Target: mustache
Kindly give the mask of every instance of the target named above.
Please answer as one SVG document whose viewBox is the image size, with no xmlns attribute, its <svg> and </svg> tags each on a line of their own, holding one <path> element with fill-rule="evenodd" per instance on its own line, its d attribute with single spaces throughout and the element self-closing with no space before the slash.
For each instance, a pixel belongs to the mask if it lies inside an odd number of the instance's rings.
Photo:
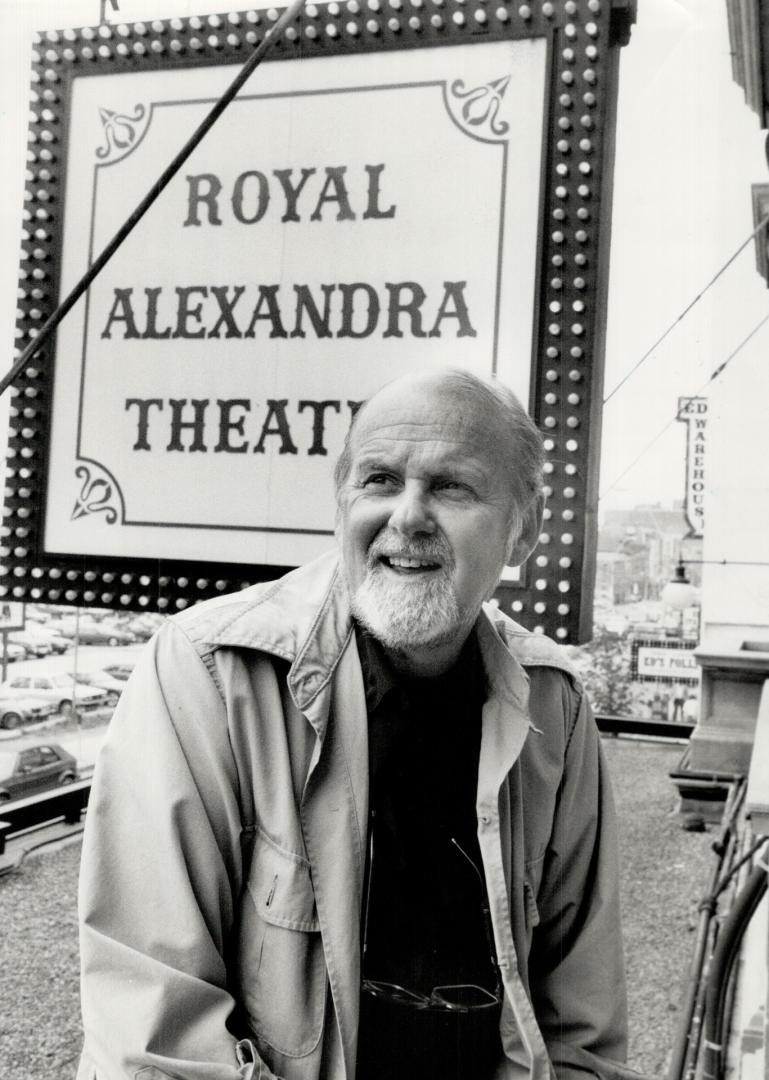
<svg viewBox="0 0 769 1080">
<path fill-rule="evenodd" d="M 448 568 L 453 567 L 453 558 L 451 547 L 442 535 L 406 538 L 392 531 L 384 531 L 375 537 L 368 551 L 368 562 L 370 566 L 383 557 L 398 557 L 433 560 Z"/>
</svg>

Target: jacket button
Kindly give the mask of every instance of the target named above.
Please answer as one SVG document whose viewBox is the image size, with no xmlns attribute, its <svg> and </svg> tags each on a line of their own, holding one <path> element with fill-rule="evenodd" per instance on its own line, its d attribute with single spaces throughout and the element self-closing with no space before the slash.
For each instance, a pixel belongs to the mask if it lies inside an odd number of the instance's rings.
<svg viewBox="0 0 769 1080">
<path fill-rule="evenodd" d="M 489 814 L 484 813 L 480 815 L 480 821 L 482 825 L 487 826 L 491 823 L 491 818 Z"/>
</svg>

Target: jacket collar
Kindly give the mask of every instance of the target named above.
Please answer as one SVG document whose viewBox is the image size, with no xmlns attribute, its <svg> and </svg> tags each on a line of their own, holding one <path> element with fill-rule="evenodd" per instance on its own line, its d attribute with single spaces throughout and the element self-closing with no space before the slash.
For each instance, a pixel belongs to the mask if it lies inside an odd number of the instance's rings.
<svg viewBox="0 0 769 1080">
<path fill-rule="evenodd" d="M 251 586 L 236 597 L 230 596 L 206 605 L 208 618 L 196 626 L 196 638 L 205 640 L 210 646 L 248 648 L 278 656 L 292 664 L 288 685 L 299 709 L 305 710 L 328 682 L 352 632 L 352 622 L 336 554 L 332 551 L 273 582 Z"/>
<path fill-rule="evenodd" d="M 306 711 L 330 680 L 354 632 L 353 624 L 336 551 L 329 552 L 272 583 L 253 586 L 237 596 L 206 604 L 208 618 L 197 625 L 197 637 L 204 637 L 211 645 L 257 649 L 280 657 L 291 663 L 288 686 L 299 710 Z M 524 669 L 533 666 L 555 667 L 574 677 L 574 671 L 560 646 L 519 626 L 492 604 L 485 604 L 479 616 L 476 629 L 486 671 L 494 691 L 524 711 L 528 698 L 528 678 Z"/>
</svg>

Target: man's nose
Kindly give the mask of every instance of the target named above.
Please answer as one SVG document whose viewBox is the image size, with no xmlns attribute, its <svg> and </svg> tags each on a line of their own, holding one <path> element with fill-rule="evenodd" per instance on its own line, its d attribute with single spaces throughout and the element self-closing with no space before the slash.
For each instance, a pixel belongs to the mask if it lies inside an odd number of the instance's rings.
<svg viewBox="0 0 769 1080">
<path fill-rule="evenodd" d="M 431 533 L 435 531 L 435 525 L 430 504 L 429 493 L 421 483 L 407 481 L 402 490 L 398 494 L 389 519 L 389 525 L 405 535 L 411 535 L 421 532 Z"/>
</svg>

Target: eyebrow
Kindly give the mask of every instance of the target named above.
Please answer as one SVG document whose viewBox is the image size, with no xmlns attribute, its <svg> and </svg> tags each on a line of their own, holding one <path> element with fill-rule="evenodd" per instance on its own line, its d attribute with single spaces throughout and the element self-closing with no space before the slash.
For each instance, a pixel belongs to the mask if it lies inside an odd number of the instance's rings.
<svg viewBox="0 0 769 1080">
<path fill-rule="evenodd" d="M 487 471 L 462 457 L 458 456 L 447 461 L 437 463 L 435 467 L 426 468 L 425 475 L 432 481 L 439 481 L 445 479 L 458 479 L 473 483 L 481 483 L 488 479 Z M 389 472 L 402 472 L 402 462 L 396 459 L 384 457 L 380 454 L 364 453 L 358 460 L 353 462 L 351 473 L 355 475 L 359 475 L 364 472 L 378 471 Z"/>
</svg>

